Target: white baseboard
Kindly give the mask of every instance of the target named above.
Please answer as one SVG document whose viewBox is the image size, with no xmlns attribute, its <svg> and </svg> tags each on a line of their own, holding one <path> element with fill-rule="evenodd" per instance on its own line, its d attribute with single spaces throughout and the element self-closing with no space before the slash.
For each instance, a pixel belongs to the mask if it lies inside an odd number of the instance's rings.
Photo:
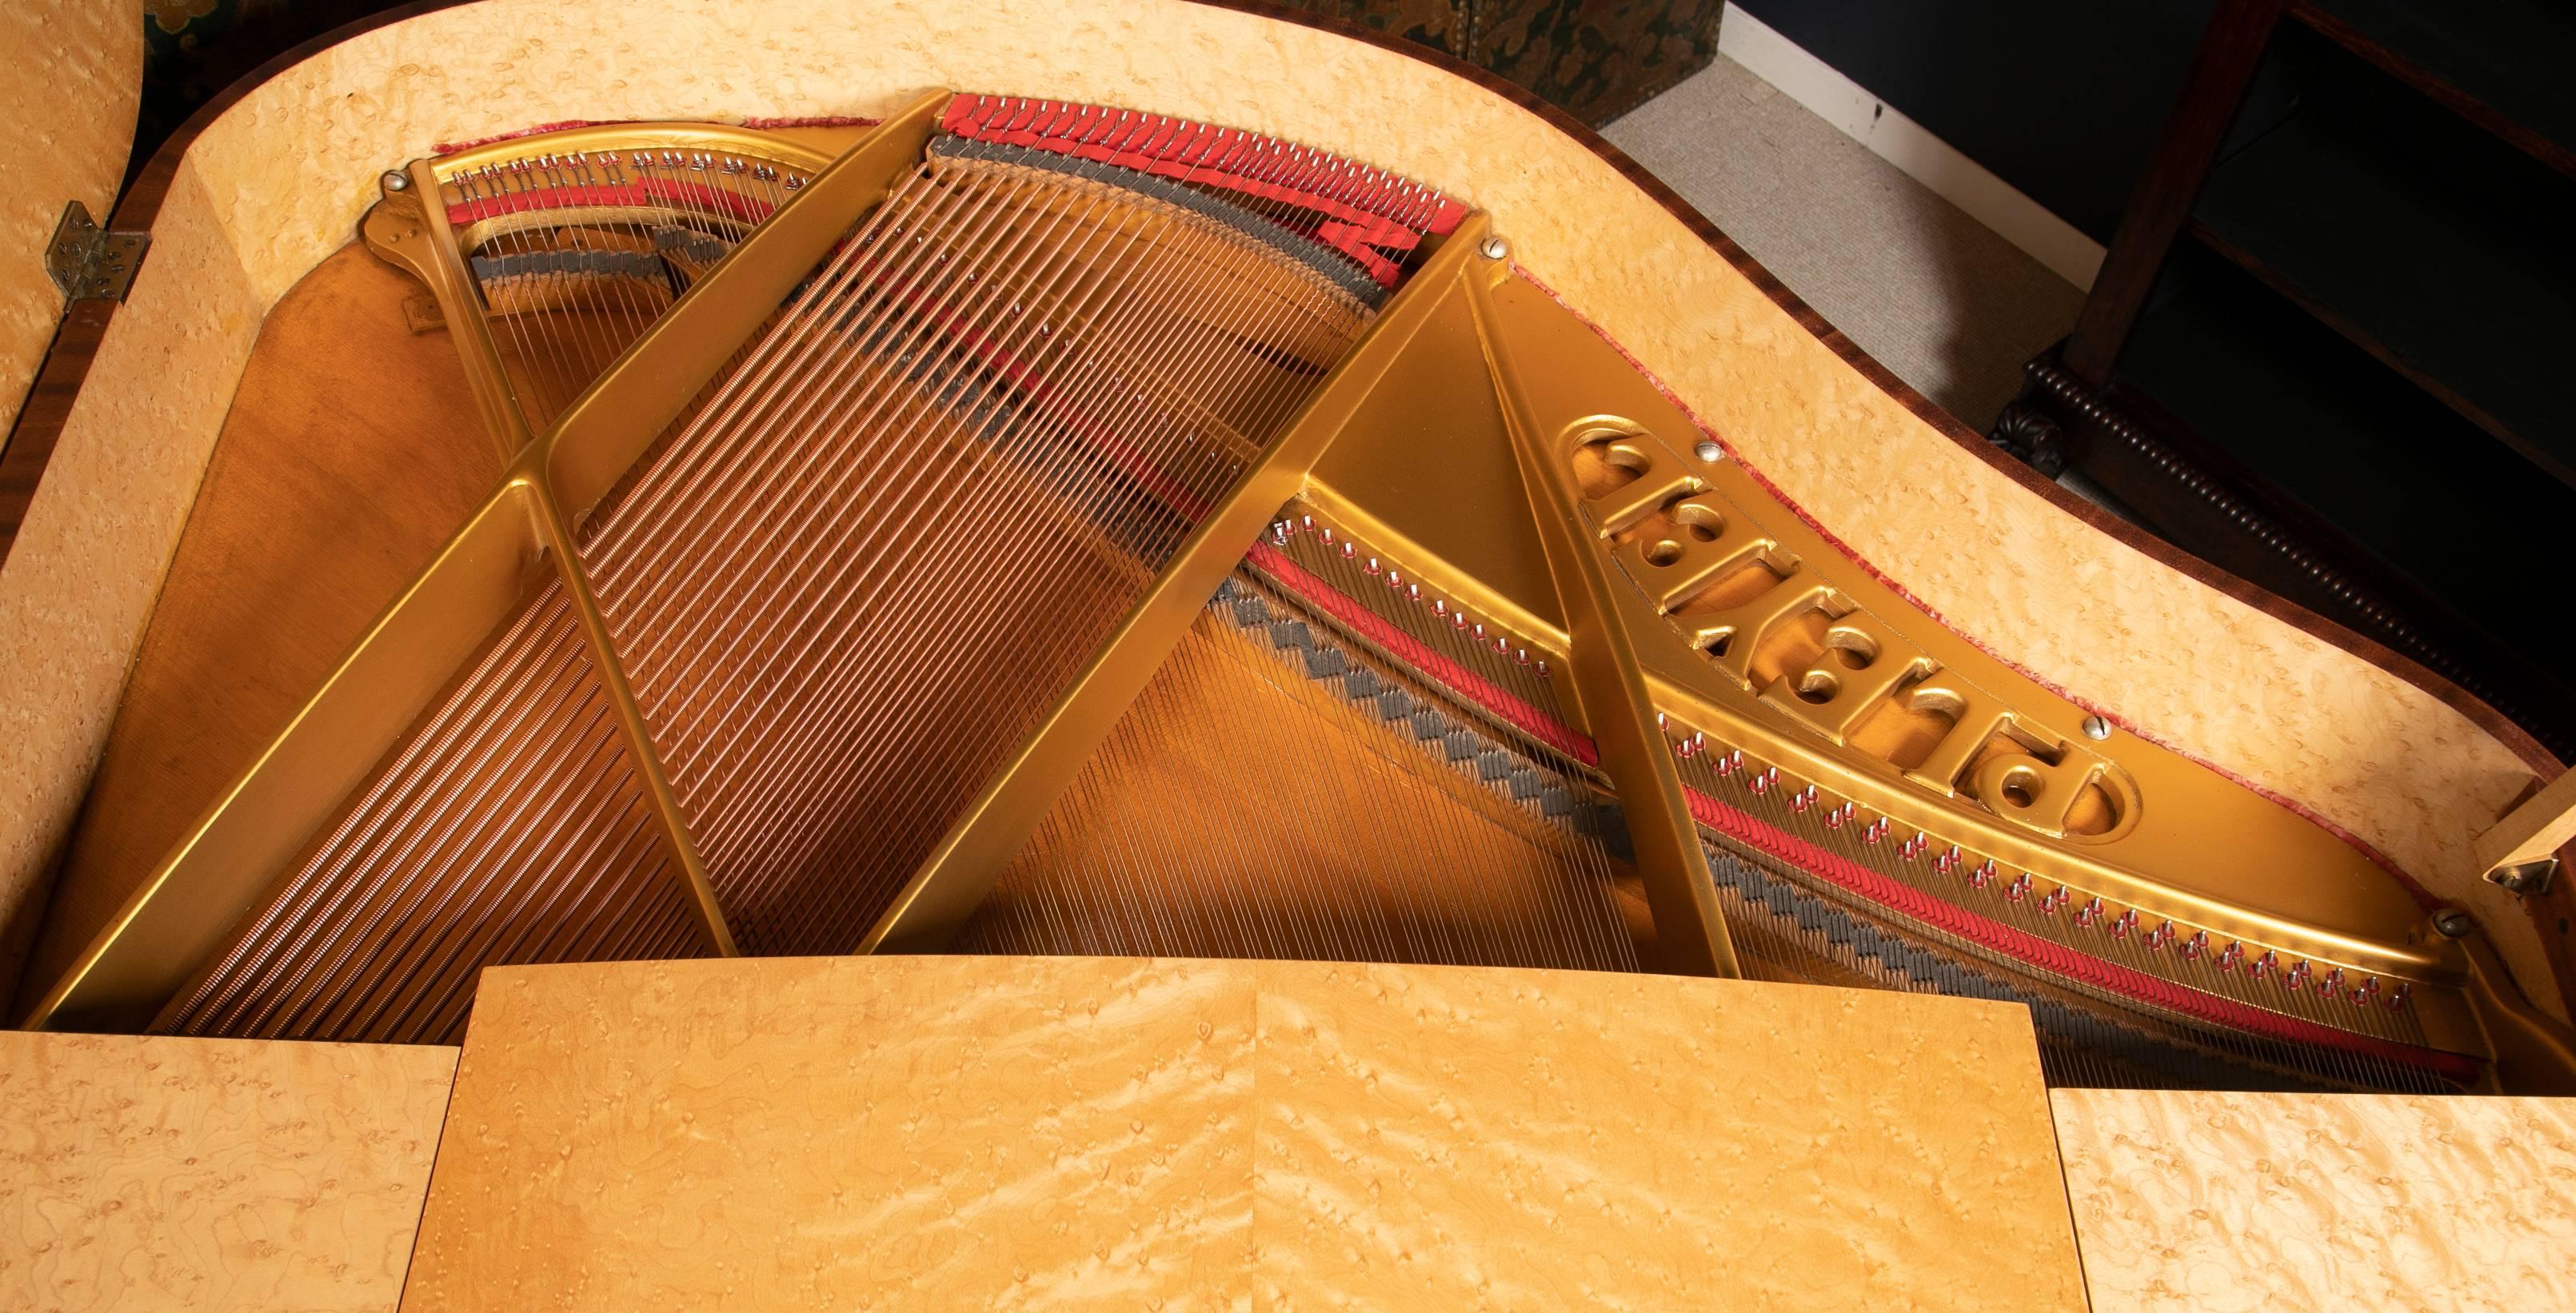
<svg viewBox="0 0 2576 1313">
<path fill-rule="evenodd" d="M 1733 3 L 1727 3 L 1720 22 L 1718 50 L 1975 219 L 2078 288 L 2089 291 L 2105 252 L 2103 246 Z"/>
</svg>

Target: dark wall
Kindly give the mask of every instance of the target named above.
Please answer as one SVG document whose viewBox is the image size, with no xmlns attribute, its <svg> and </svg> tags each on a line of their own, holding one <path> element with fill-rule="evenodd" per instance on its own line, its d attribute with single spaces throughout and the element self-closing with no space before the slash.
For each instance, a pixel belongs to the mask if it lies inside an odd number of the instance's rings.
<svg viewBox="0 0 2576 1313">
<path fill-rule="evenodd" d="M 1736 0 L 1736 4 L 2060 216 L 2106 244 L 2166 116 L 2214 0 Z"/>
</svg>

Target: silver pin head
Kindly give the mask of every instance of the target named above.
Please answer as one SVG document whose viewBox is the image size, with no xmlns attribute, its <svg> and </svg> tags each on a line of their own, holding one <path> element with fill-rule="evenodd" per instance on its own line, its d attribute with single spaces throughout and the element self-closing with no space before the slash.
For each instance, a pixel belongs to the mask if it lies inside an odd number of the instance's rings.
<svg viewBox="0 0 2576 1313">
<path fill-rule="evenodd" d="M 2087 738 L 2097 741 L 2105 740 L 2110 736 L 2112 727 L 2105 717 L 2098 715 L 2088 715 L 2082 723 L 2082 730 Z"/>
<path fill-rule="evenodd" d="M 407 191 L 412 184 L 407 172 L 400 170 L 387 170 L 380 177 L 380 184 L 383 190 L 397 193 Z"/>
<path fill-rule="evenodd" d="M 1716 463 L 1724 457 L 1723 448 L 1714 439 L 1704 439 L 1695 444 L 1694 453 L 1702 463 Z"/>
<path fill-rule="evenodd" d="M 1502 260 L 1509 254 L 1509 246 L 1499 235 L 1489 235 L 1482 239 L 1478 249 L 1483 257 L 1492 260 Z"/>
</svg>

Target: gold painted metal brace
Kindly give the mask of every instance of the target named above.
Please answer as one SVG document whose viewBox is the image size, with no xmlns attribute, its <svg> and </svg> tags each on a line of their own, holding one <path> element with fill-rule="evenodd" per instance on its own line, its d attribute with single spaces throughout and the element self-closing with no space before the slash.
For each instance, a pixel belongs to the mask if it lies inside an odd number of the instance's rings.
<svg viewBox="0 0 2576 1313">
<path fill-rule="evenodd" d="M 974 102 L 987 129 L 1030 106 L 1087 128 L 1061 150 L 966 132 L 939 91 L 849 146 L 699 124 L 625 125 L 510 140 L 385 174 L 365 239 L 432 292 L 507 472 L 499 488 L 35 1009 L 31 1025 L 438 1039 L 486 960 L 758 951 L 1247 951 L 1590 964 L 1973 993 L 2031 1004 L 2057 1077 L 2306 1088 L 2542 1088 L 2576 1079 L 2576 1046 L 2516 994 L 2485 944 L 2321 827 L 2136 735 L 2089 733 L 2085 710 L 1942 626 L 1773 495 L 1594 330 L 1509 269 L 1482 213 L 1419 233 L 1325 193 L 1286 199 L 1214 186 L 1193 155 L 1106 158 L 1096 117 L 1048 102 Z M 2480 843 L 2500 861 L 2551 842 L 2566 809 L 2555 788 Z M 1311 214 L 1334 207 L 1377 245 L 1330 248 Z M 503 910 L 460 930 L 437 918 L 480 899 Z M 1189 798 L 1279 813 L 1233 826 Z"/>
</svg>

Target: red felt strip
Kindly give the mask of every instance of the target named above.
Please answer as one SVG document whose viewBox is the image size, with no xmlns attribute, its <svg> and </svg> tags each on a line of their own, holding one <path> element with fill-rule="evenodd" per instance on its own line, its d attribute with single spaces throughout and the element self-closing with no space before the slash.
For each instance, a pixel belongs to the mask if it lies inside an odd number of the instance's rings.
<svg viewBox="0 0 2576 1313">
<path fill-rule="evenodd" d="M 2262 1009 L 2140 972 L 2019 930 L 1920 890 L 1790 834 L 1696 790 L 1685 790 L 1694 819 L 1749 847 L 1947 933 L 2060 976 L 2228 1028 L 2294 1042 L 2324 1045 L 2427 1070 L 2461 1083 L 2475 1082 L 2483 1064 L 2468 1056 L 2356 1034 Z M 1384 647 L 1466 699 L 1589 765 L 1598 759 L 1593 741 L 1439 654 L 1266 545 L 1256 543 L 1248 558 L 1283 587 Z"/>
<path fill-rule="evenodd" d="M 1353 258 L 1380 284 L 1392 287 L 1400 274 L 1402 258 L 1416 247 L 1423 233 L 1448 233 L 1464 218 L 1465 207 L 1395 176 L 1330 155 L 1243 132 L 1161 116 L 1057 102 L 963 95 L 952 101 L 942 120 L 943 131 L 972 139 L 1050 151 L 1297 207 L 1320 217 L 1310 235 Z"/>
</svg>

